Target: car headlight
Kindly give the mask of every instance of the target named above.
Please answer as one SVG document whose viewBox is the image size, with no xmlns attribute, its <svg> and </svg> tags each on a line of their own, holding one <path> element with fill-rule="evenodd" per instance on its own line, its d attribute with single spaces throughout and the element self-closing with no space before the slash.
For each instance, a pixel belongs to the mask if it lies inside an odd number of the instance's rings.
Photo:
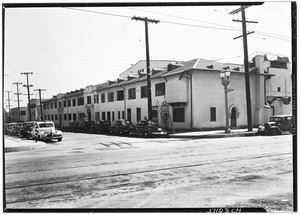
<svg viewBox="0 0 300 215">
<path fill-rule="evenodd" d="M 158 128 L 158 131 L 162 131 L 162 129 L 160 128 Z"/>
<path fill-rule="evenodd" d="M 59 130 L 57 131 L 56 132 L 57 135 L 62 135 L 62 131 Z"/>
</svg>

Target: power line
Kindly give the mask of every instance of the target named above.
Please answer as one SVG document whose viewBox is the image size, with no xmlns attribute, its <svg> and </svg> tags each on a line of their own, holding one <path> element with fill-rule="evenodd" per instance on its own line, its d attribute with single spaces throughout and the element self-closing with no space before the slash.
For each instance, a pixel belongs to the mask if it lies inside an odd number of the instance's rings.
<svg viewBox="0 0 300 215">
<path fill-rule="evenodd" d="M 17 93 L 14 93 L 17 95 L 18 109 L 18 122 L 20 122 L 20 102 L 19 95 L 23 93 L 19 93 L 19 89 L 18 85 L 22 84 L 23 83 L 15 82 L 17 83 L 13 83 L 13 85 L 17 85 Z"/>
<path fill-rule="evenodd" d="M 33 85 L 29 85 L 28 75 L 33 74 L 32 72 L 23 72 L 25 73 L 21 73 L 21 75 L 26 75 L 27 79 L 27 85 L 22 85 L 25 87 L 27 87 L 28 97 L 28 103 L 29 117 L 29 121 L 31 121 L 31 112 L 30 97 L 30 87 L 33 87 Z"/>
<path fill-rule="evenodd" d="M 177 22 L 165 21 L 160 21 L 161 23 L 177 25 L 183 26 L 194 27 L 203 28 L 220 30 L 235 31 L 239 31 L 239 29 L 232 27 L 216 23 L 207 22 L 194 19 L 190 19 L 176 16 L 173 16 L 174 17 L 195 21 L 211 24 L 215 25 L 229 27 L 227 28 L 216 27 L 190 24 Z M 121 15 L 117 14 L 107 13 L 95 11 L 80 9 L 79 9 L 64 7 L 66 9 L 75 10 L 85 12 L 112 16 L 124 18 L 132 18 L 130 17 L 125 15 Z M 286 41 L 290 41 L 279 37 L 284 37 L 288 38 L 288 36 L 286 36 L 274 34 L 258 31 L 256 31 L 257 33 L 264 34 L 263 36 L 271 37 L 277 39 Z M 168 15 L 160 13 L 157 13 L 158 14 L 169 16 L 171 16 L 173 15 Z M 142 10 L 141 11 L 149 12 L 150 11 Z M 157 12 L 154 12 L 152 13 L 156 13 Z M 139 9 L 138 9 L 136 10 L 141 10 Z M 274 36 L 271 35 L 276 35 Z"/>
</svg>

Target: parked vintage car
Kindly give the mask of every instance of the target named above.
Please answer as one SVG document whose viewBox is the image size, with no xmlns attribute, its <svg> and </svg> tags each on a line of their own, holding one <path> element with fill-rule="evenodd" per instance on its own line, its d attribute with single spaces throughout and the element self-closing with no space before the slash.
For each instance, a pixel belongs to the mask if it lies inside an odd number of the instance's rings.
<svg viewBox="0 0 300 215">
<path fill-rule="evenodd" d="M 35 122 L 33 127 L 32 134 L 32 138 L 36 140 L 36 141 L 39 140 L 45 141 L 49 140 L 56 139 L 59 141 L 61 141 L 63 137 L 62 135 L 62 131 L 58 130 L 55 129 L 55 126 L 53 122 L 51 121 L 42 121 L 40 122 Z"/>
<path fill-rule="evenodd" d="M 290 115 L 277 115 L 270 117 L 270 118 L 269 122 L 268 122 L 263 125 L 259 126 L 258 131 L 258 135 L 278 135 L 284 133 L 292 132 L 292 116 Z"/>
<path fill-rule="evenodd" d="M 102 120 L 103 121 L 96 121 L 93 128 L 94 128 L 92 133 L 101 134 L 109 134 L 110 132 L 111 123 L 110 121 L 106 121 Z"/>
<path fill-rule="evenodd" d="M 70 121 L 69 124 L 68 128 L 67 126 L 67 131 L 72 132 L 77 132 L 78 128 L 80 124 L 79 121 Z"/>
<path fill-rule="evenodd" d="M 136 124 L 134 129 L 130 131 L 131 136 L 132 135 L 136 135 L 145 137 L 154 136 L 166 136 L 167 134 L 166 130 L 163 129 L 158 123 L 148 120 L 144 119 L 146 120 L 141 120 Z"/>
<path fill-rule="evenodd" d="M 21 137 L 29 139 L 32 138 L 32 132 L 34 124 L 37 121 L 28 121 L 30 122 L 25 122 L 24 121 L 23 126 L 21 130 Z"/>
<path fill-rule="evenodd" d="M 110 127 L 110 134 L 117 135 L 129 135 L 130 131 L 134 130 L 135 128 L 135 127 L 130 121 L 122 119 L 118 119 L 120 120 L 116 120 L 114 124 Z"/>
</svg>

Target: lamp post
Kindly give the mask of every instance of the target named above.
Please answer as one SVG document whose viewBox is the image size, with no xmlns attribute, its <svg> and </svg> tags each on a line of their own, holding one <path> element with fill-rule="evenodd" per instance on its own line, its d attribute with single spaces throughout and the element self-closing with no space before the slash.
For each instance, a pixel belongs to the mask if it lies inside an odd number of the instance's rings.
<svg viewBox="0 0 300 215">
<path fill-rule="evenodd" d="M 228 86 L 230 82 L 229 77 L 230 79 L 230 71 L 224 70 L 222 70 L 220 74 L 221 80 L 222 85 L 224 86 L 225 98 L 225 110 L 226 122 L 225 133 L 230 133 L 229 124 L 229 120 L 228 103 L 228 98 L 227 93 L 231 90 L 229 90 Z"/>
</svg>

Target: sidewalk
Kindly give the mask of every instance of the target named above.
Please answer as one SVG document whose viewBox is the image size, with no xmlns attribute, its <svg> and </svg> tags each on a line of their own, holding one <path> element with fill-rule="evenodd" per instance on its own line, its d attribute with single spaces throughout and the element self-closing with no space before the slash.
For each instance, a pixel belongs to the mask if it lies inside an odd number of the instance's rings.
<svg viewBox="0 0 300 215">
<path fill-rule="evenodd" d="M 231 132 L 226 134 L 224 130 L 203 131 L 186 132 L 182 133 L 173 134 L 169 134 L 169 138 L 190 138 L 194 139 L 207 138 L 219 138 L 234 137 L 253 136 L 257 133 L 257 128 L 253 128 L 253 131 L 249 132 L 248 133 L 248 129 L 237 129 L 231 130 Z"/>
<path fill-rule="evenodd" d="M 33 140 L 25 140 L 21 138 L 17 137 L 7 136 L 9 135 L 4 135 L 5 153 L 8 152 L 13 152 L 29 150 L 34 150 L 47 147 L 46 146 L 46 143 L 40 141 L 36 142 Z"/>
<path fill-rule="evenodd" d="M 231 130 L 231 133 L 226 134 L 224 130 L 204 131 L 187 132 L 174 134 L 169 134 L 167 138 L 189 138 L 193 139 L 208 138 L 218 138 L 235 137 L 250 136 L 254 136 L 258 130 L 254 128 L 252 132 L 248 132 L 247 129 L 237 129 Z M 37 149 L 44 148 L 46 147 L 46 143 L 41 141 L 36 142 L 33 140 L 25 140 L 21 138 L 4 135 L 5 152 L 14 152 L 28 150 L 33 150 Z"/>
</svg>

